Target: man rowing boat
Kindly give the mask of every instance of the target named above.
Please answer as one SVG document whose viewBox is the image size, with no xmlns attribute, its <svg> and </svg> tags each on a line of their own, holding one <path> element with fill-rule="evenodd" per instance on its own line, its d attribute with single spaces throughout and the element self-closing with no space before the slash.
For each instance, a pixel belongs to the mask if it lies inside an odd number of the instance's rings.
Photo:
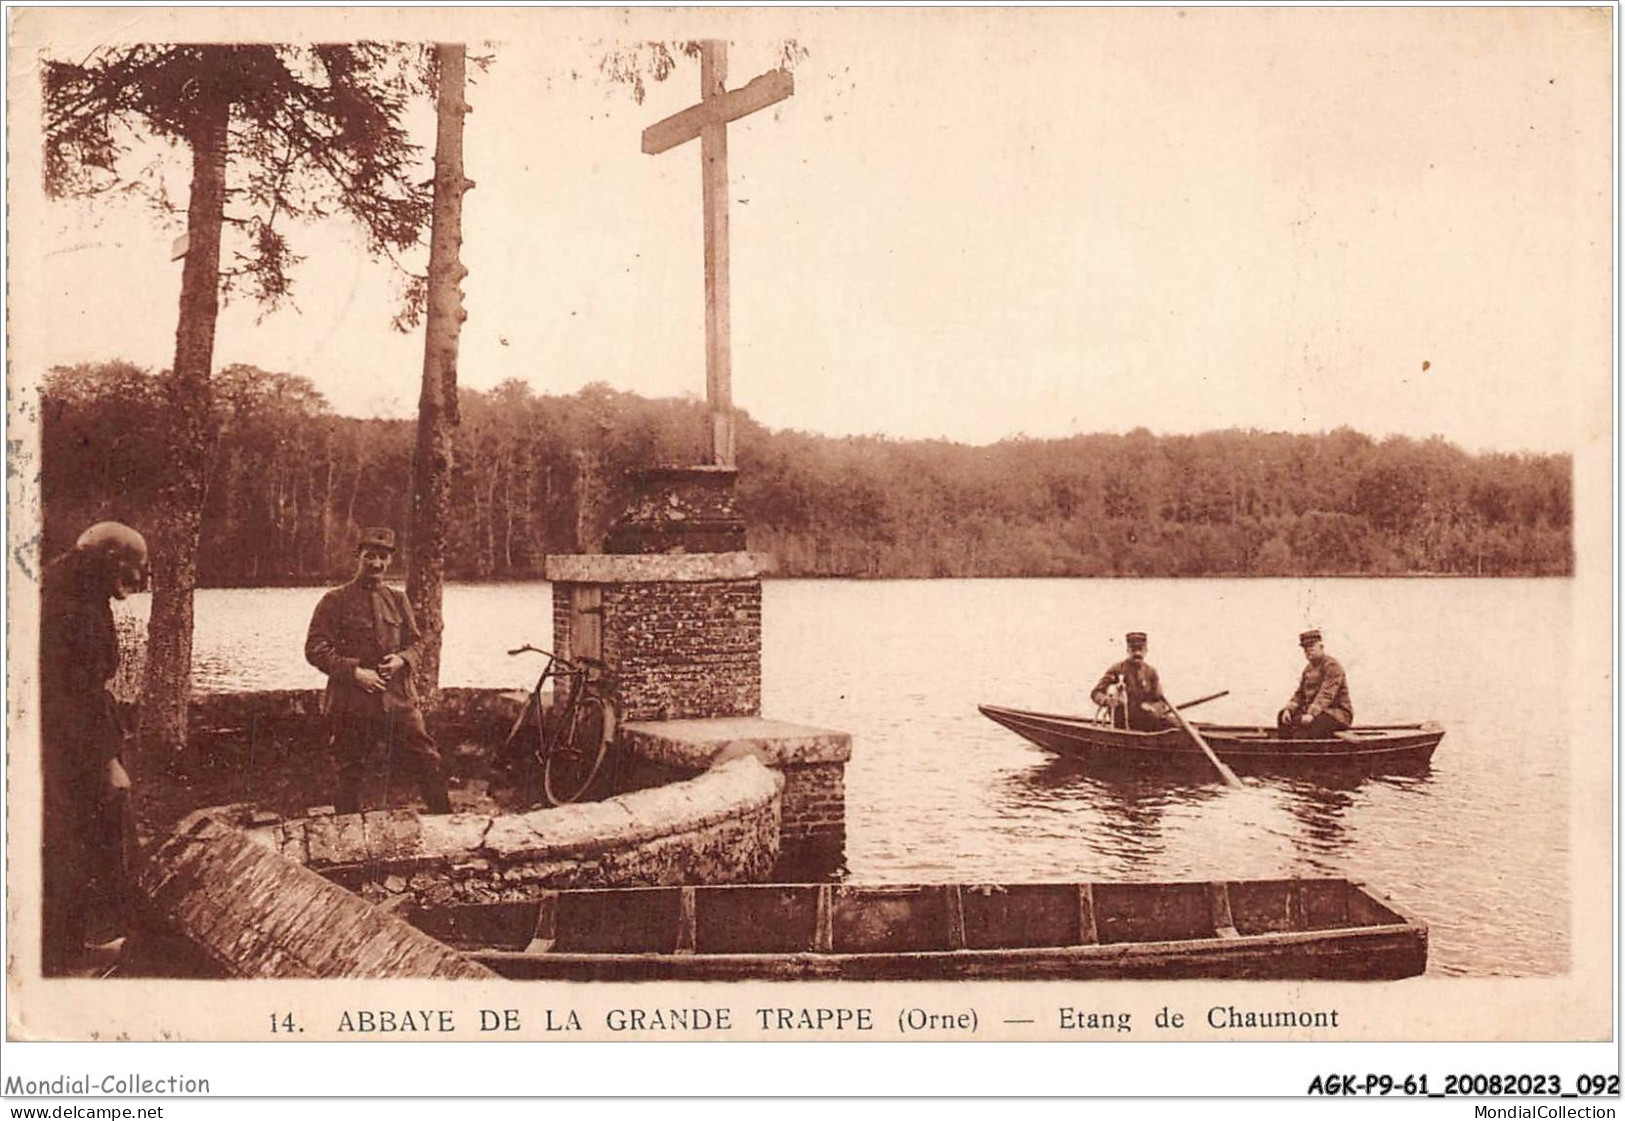
<svg viewBox="0 0 1625 1121">
<path fill-rule="evenodd" d="M 1126 635 L 1128 657 L 1110 666 L 1091 692 L 1091 698 L 1097 706 L 1111 708 L 1114 726 L 1139 731 L 1159 731 L 1172 723 L 1168 716 L 1157 671 L 1146 662 L 1148 639 L 1144 632 L 1131 632 Z"/>
</svg>

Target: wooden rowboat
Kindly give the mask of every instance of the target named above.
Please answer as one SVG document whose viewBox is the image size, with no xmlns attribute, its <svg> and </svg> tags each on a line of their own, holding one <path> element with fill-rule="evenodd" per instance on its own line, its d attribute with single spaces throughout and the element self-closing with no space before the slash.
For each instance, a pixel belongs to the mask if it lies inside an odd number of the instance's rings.
<svg viewBox="0 0 1625 1121">
<path fill-rule="evenodd" d="M 1412 771 L 1426 767 L 1445 732 L 1438 723 L 1356 726 L 1325 739 L 1285 739 L 1272 727 L 1193 723 L 1220 759 L 1236 770 L 1250 772 L 1336 767 L 1378 772 Z M 1177 726 L 1153 732 L 1119 729 L 1106 722 L 1080 716 L 1038 713 L 990 705 L 979 705 L 980 713 L 1047 750 L 1104 764 L 1148 768 L 1187 768 L 1212 773 L 1212 766 L 1190 737 Z"/>
<path fill-rule="evenodd" d="M 408 907 L 402 914 L 420 929 L 509 978 L 591 980 L 1066 978 L 1392 979 L 1420 974 L 1426 968 L 1428 929 L 1355 883 L 1338 879 L 1158 883 L 862 886 L 823 883 L 564 890 L 545 892 L 530 902 Z"/>
</svg>

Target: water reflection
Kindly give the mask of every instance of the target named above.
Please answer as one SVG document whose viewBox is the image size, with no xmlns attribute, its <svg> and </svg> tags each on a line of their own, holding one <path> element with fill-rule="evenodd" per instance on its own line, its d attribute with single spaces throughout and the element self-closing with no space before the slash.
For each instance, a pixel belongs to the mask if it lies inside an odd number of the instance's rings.
<svg viewBox="0 0 1625 1121">
<path fill-rule="evenodd" d="M 1179 863 L 1181 847 L 1201 847 L 1201 837 L 1222 836 L 1232 857 L 1262 868 L 1274 862 L 1281 873 L 1338 876 L 1347 873 L 1363 809 L 1398 797 L 1408 800 L 1427 795 L 1432 769 L 1425 765 L 1403 774 L 1374 774 L 1357 769 L 1333 768 L 1309 774 L 1245 776 L 1241 790 L 1233 790 L 1199 768 L 1170 773 L 1134 768 L 1110 768 L 1074 756 L 1052 755 L 1001 776 L 991 793 L 995 813 L 1025 820 L 1045 811 L 1062 815 L 1109 873 L 1155 878 Z"/>
<path fill-rule="evenodd" d="M 1113 873 L 1154 873 L 1164 867 L 1169 847 L 1166 823 L 1170 810 L 1188 810 L 1219 797 L 1224 789 L 1176 777 L 1150 775 L 1144 772 L 1103 770 L 1071 756 L 1051 756 L 1030 769 L 1005 775 L 995 791 L 998 811 L 1013 817 L 1029 816 L 1036 809 L 1047 808 L 1065 813 L 1075 821 L 1084 840 Z"/>
<path fill-rule="evenodd" d="M 1346 814 L 1356 805 L 1356 800 L 1348 790 L 1322 787 L 1302 782 L 1295 782 L 1284 786 L 1284 805 L 1290 816 L 1303 827 L 1290 832 L 1293 845 L 1307 864 L 1318 873 L 1332 874 L 1339 865 L 1335 859 L 1352 843 Z"/>
<path fill-rule="evenodd" d="M 1008 775 L 1001 784 L 1001 795 L 1010 794 L 1023 799 L 1036 790 L 1041 798 L 1048 794 L 1066 793 L 1091 781 L 1088 766 L 1083 760 L 1068 756 L 1046 756 L 1039 765 L 1030 770 Z"/>
<path fill-rule="evenodd" d="M 1323 874 L 1336 875 L 1356 842 L 1351 821 L 1359 810 L 1381 799 L 1382 791 L 1395 791 L 1412 795 L 1425 795 L 1431 769 L 1424 765 L 1409 774 L 1376 775 L 1345 770 L 1328 772 L 1310 779 L 1300 776 L 1276 779 L 1285 809 L 1301 827 L 1291 832 L 1293 844 L 1309 867 Z"/>
</svg>

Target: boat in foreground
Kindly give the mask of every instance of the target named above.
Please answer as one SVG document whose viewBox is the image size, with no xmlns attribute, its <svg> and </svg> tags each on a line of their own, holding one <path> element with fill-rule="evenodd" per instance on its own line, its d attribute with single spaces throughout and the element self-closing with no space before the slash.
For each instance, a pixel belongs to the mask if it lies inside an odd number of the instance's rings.
<svg viewBox="0 0 1625 1121">
<path fill-rule="evenodd" d="M 1213 882 L 867 886 L 811 883 L 560 890 L 523 902 L 415 907 L 401 912 L 413 925 L 510 978 L 590 980 L 811 979 L 1048 979 L 1193 978 L 1256 979 L 1394 979 L 1420 974 L 1426 968 L 1428 929 L 1356 883 L 1336 878 Z"/>
<path fill-rule="evenodd" d="M 1274 727 L 1192 723 L 1220 759 L 1239 772 L 1334 767 L 1393 772 L 1425 768 L 1445 731 L 1438 723 L 1356 726 L 1324 739 L 1287 739 Z M 1150 732 L 1119 729 L 1104 721 L 1078 716 L 1039 713 L 991 705 L 978 705 L 980 713 L 1047 750 L 1113 765 L 1156 767 L 1180 766 L 1211 771 L 1211 765 L 1189 735 L 1177 727 Z"/>
</svg>

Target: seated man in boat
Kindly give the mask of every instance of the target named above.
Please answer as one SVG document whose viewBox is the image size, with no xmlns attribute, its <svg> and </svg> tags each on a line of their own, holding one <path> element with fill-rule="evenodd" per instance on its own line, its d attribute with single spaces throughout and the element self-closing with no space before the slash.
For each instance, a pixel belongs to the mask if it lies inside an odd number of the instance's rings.
<svg viewBox="0 0 1625 1121">
<path fill-rule="evenodd" d="M 1090 694 L 1095 705 L 1112 709 L 1114 727 L 1143 731 L 1158 731 L 1170 725 L 1157 671 L 1146 662 L 1148 639 L 1144 632 L 1130 632 L 1126 637 L 1128 657 L 1110 666 Z"/>
<path fill-rule="evenodd" d="M 1300 644 L 1307 660 L 1296 692 L 1278 715 L 1278 724 L 1284 737 L 1304 739 L 1323 739 L 1351 726 L 1353 721 L 1352 705 L 1345 671 L 1338 661 L 1325 653 L 1320 630 L 1307 630 L 1300 635 Z"/>
</svg>

